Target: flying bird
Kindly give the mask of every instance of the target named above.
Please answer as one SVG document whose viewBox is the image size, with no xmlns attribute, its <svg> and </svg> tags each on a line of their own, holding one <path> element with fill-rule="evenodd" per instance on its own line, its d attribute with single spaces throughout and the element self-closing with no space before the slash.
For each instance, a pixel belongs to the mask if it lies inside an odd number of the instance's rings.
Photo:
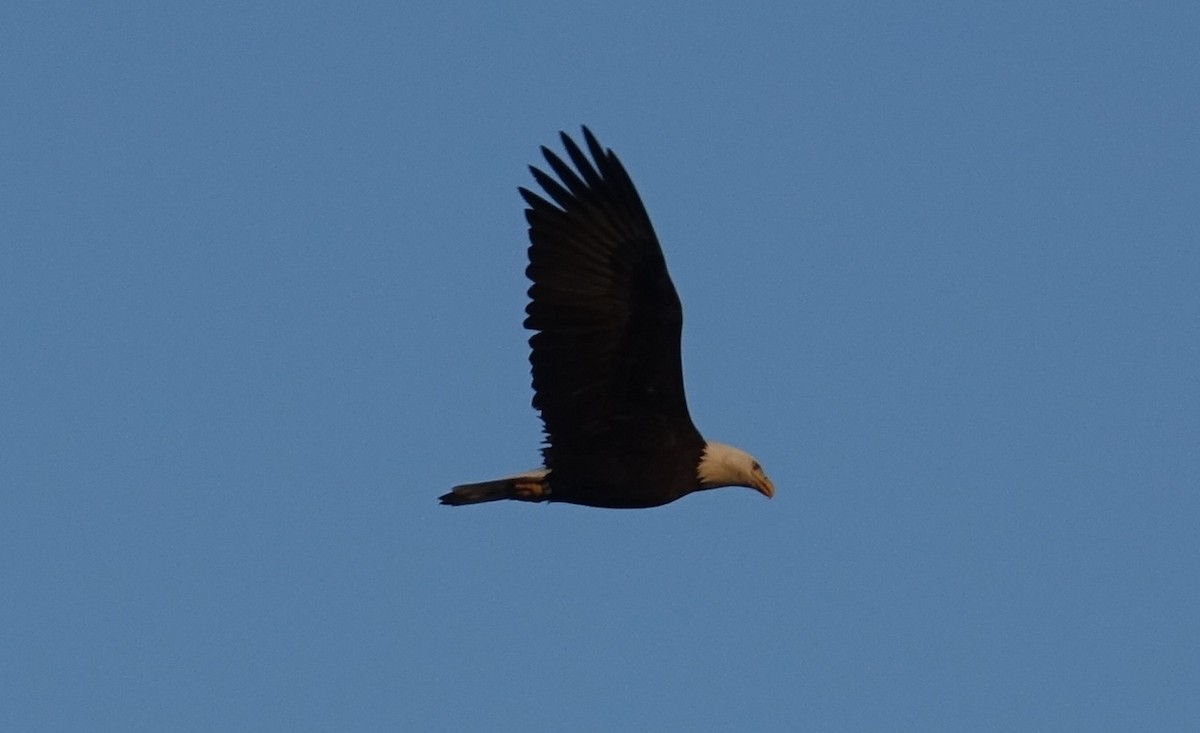
<svg viewBox="0 0 1200 733">
<path fill-rule="evenodd" d="M 546 197 L 522 187 L 530 243 L 526 276 L 532 281 L 524 326 L 535 332 L 530 339 L 534 408 L 540 412 L 545 434 L 542 468 L 496 480 L 460 485 L 439 498 L 444 505 L 464 505 L 505 499 L 536 502 L 561 502 L 607 508 L 642 508 L 664 505 L 695 491 L 730 486 L 749 487 L 770 498 L 775 489 L 756 459 L 738 448 L 704 439 L 692 422 L 685 398 L 681 360 L 682 308 L 650 219 L 622 162 L 584 127 L 583 136 L 590 158 L 566 133 L 559 133 L 571 165 L 544 146 L 540 149 L 555 177 L 531 165 L 530 171 Z"/>
</svg>

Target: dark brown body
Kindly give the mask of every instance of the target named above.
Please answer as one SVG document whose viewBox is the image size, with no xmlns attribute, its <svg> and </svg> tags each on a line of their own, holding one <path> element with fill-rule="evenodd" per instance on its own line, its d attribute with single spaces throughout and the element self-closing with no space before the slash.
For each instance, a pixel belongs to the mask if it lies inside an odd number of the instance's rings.
<svg viewBox="0 0 1200 733">
<path fill-rule="evenodd" d="M 564 133 L 561 138 L 573 168 L 544 147 L 542 152 L 557 179 L 534 167 L 531 171 L 548 198 L 522 188 L 529 228 L 529 297 L 525 326 L 535 332 L 530 339 L 534 407 L 541 413 L 546 440 L 542 455 L 548 474 L 535 480 L 528 476 L 458 486 L 440 500 L 455 505 L 502 499 L 564 502 L 609 508 L 636 508 L 663 505 L 700 488 L 697 468 L 706 443 L 690 419 L 684 392 L 680 352 L 682 309 L 646 210 L 620 161 L 583 128 L 589 157 Z"/>
</svg>

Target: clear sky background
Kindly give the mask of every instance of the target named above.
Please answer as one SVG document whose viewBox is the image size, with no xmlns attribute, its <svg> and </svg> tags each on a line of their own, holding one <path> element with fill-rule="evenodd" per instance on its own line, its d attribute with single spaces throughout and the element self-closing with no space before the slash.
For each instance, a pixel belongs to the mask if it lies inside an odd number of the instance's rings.
<svg viewBox="0 0 1200 733">
<path fill-rule="evenodd" d="M 864 731 L 1197 731 L 1200 714 L 1200 4 L 1178 3 L 357 3 L 12 3 L 0 12 L 0 729 L 14 731 L 647 730 Z M 537 466 L 541 427 L 529 404 L 521 186 L 539 150 L 583 122 L 622 157 L 648 205 L 685 307 L 685 370 L 693 416 L 705 435 L 750 449 L 777 483 L 775 500 L 732 488 L 637 512 L 513 503 L 449 509 L 435 501 L 449 486 Z"/>
</svg>

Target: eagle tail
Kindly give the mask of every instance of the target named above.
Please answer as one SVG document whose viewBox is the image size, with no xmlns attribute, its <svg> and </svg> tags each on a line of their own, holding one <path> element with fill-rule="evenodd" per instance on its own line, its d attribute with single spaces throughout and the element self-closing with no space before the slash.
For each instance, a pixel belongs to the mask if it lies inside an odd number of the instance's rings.
<svg viewBox="0 0 1200 733">
<path fill-rule="evenodd" d="M 507 499 L 536 502 L 547 501 L 549 497 L 549 486 L 546 480 L 547 470 L 541 469 L 518 475 L 489 481 L 461 485 L 453 487 L 450 492 L 439 497 L 441 504 L 456 506 L 481 503 Z"/>
</svg>

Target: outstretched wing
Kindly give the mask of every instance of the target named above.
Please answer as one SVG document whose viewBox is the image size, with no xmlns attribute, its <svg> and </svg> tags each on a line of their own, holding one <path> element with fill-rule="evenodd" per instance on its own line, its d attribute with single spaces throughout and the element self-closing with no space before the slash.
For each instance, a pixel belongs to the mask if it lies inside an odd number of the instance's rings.
<svg viewBox="0 0 1200 733">
<path fill-rule="evenodd" d="M 582 131 L 591 160 L 565 132 L 560 137 L 574 169 L 544 146 L 541 151 L 557 179 L 532 166 L 530 171 L 549 199 L 522 188 L 530 239 L 528 277 L 532 282 L 525 326 L 537 332 L 530 339 L 535 408 L 541 412 L 547 437 L 544 455 L 548 468 L 567 468 L 573 458 L 608 452 L 615 454 L 657 443 L 665 448 L 703 443 L 688 414 L 683 384 L 680 349 L 682 308 L 650 221 L 632 181 L 613 151 L 603 149 L 586 126 Z"/>
</svg>

